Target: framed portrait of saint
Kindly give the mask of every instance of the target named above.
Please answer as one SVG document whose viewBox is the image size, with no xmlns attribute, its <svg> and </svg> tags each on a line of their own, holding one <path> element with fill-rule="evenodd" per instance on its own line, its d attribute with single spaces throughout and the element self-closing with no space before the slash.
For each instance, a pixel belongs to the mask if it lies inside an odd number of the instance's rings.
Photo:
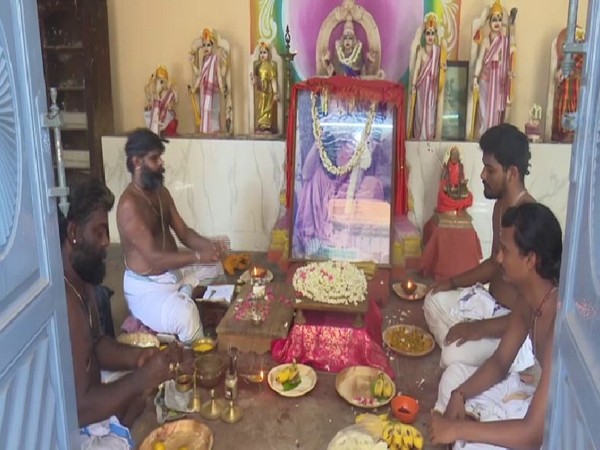
<svg viewBox="0 0 600 450">
<path fill-rule="evenodd" d="M 318 93 L 305 88 L 296 91 L 295 137 L 292 142 L 293 171 L 290 230 L 290 260 L 317 260 L 372 261 L 380 265 L 390 265 L 391 229 L 395 187 L 394 173 L 396 141 L 395 137 L 396 107 L 375 101 L 364 100 L 358 101 L 339 97 L 332 93 Z"/>
</svg>

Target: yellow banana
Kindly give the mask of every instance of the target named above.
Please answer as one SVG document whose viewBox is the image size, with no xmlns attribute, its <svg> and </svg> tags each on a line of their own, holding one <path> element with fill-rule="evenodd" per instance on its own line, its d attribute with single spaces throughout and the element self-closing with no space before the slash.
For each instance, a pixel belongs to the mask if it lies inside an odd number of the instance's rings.
<svg viewBox="0 0 600 450">
<path fill-rule="evenodd" d="M 387 380 L 385 380 L 383 388 L 383 396 L 386 398 L 388 398 L 392 396 L 393 390 L 393 386 L 391 382 Z"/>
<path fill-rule="evenodd" d="M 417 428 L 413 427 L 413 443 L 414 447 L 418 450 L 422 450 L 424 443 L 424 439 L 421 433 Z"/>
<path fill-rule="evenodd" d="M 279 373 L 276 378 L 278 382 L 282 384 L 286 382 L 290 379 L 291 371 L 290 367 L 288 367 L 279 372 Z"/>
<path fill-rule="evenodd" d="M 384 381 L 382 375 L 381 373 L 377 380 L 373 383 L 372 390 L 373 395 L 377 398 L 382 397 L 383 393 L 384 385 Z"/>
<path fill-rule="evenodd" d="M 399 424 L 395 423 L 393 427 L 393 443 L 400 445 L 403 443 L 403 438 Z"/>
<path fill-rule="evenodd" d="M 383 440 L 390 446 L 393 442 L 394 432 L 394 428 L 393 424 L 389 423 L 387 423 L 384 428 L 382 435 Z"/>
<path fill-rule="evenodd" d="M 404 444 L 405 444 L 409 447 L 413 447 L 414 443 L 413 429 L 415 429 L 411 426 L 403 425 L 401 425 L 401 431 L 403 439 Z"/>
</svg>

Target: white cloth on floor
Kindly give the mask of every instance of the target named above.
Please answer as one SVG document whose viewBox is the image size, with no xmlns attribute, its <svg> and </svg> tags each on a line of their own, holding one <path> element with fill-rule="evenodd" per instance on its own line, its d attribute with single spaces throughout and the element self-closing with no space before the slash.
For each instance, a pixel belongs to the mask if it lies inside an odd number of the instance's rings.
<svg viewBox="0 0 600 450">
<path fill-rule="evenodd" d="M 536 387 L 522 382 L 518 373 L 510 373 L 505 379 L 481 394 L 466 401 L 465 408 L 466 412 L 481 422 L 486 422 L 518 419 L 522 419 L 526 414 Z M 450 398 L 451 392 L 473 375 L 477 367 L 460 364 L 453 364 L 446 369 L 441 378 L 438 391 L 438 398 L 434 408 L 437 412 L 444 413 Z M 492 449 L 502 449 L 504 448 L 488 444 L 457 442 L 453 448 L 458 449 L 477 450 Z"/>
<path fill-rule="evenodd" d="M 80 428 L 81 450 L 128 450 L 135 447 L 128 428 L 122 425 L 115 416 L 111 416 L 109 419 Z"/>
<path fill-rule="evenodd" d="M 508 314 L 509 310 L 499 305 L 482 285 L 477 285 L 463 290 L 455 290 L 428 294 L 424 302 L 424 312 L 426 321 L 431 332 L 442 351 L 440 363 L 440 367 L 447 367 L 453 364 L 460 363 L 478 367 L 493 354 L 499 344 L 500 339 L 492 338 L 486 338 L 475 341 L 468 341 L 459 346 L 454 343 L 448 345 L 444 343 L 446 336 L 451 327 L 458 323 L 476 318 L 485 318 L 498 317 Z M 531 342 L 528 336 L 512 364 L 510 371 L 515 372 L 523 371 L 534 364 L 534 360 Z M 494 306 L 490 302 L 494 300 Z"/>
<path fill-rule="evenodd" d="M 189 342 L 203 336 L 203 332 L 198 310 L 191 297 L 192 287 L 202 282 L 211 281 L 224 275 L 222 264 L 218 263 L 211 265 L 197 265 L 169 271 L 159 275 L 143 276 L 127 269 L 124 274 L 124 294 L 131 313 L 148 327 L 157 332 L 177 335 L 182 342 Z"/>
</svg>

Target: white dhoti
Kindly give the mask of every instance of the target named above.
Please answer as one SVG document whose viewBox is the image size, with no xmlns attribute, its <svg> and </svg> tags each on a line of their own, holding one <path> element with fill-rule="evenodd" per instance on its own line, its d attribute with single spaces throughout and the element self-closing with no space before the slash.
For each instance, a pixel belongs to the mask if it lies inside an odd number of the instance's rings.
<svg viewBox="0 0 600 450">
<path fill-rule="evenodd" d="M 148 327 L 160 333 L 176 334 L 181 342 L 189 342 L 203 336 L 203 332 L 198 310 L 191 296 L 193 286 L 224 276 L 223 268 L 220 263 L 215 265 L 189 266 L 166 272 L 160 275 L 144 276 L 135 273 L 130 270 L 126 270 L 124 276 L 124 294 L 131 313 Z"/>
<path fill-rule="evenodd" d="M 481 394 L 466 401 L 465 408 L 467 413 L 480 422 L 500 421 L 524 418 L 531 402 L 532 397 L 535 391 L 535 386 L 522 382 L 518 373 L 510 373 L 507 378 Z M 453 364 L 446 369 L 440 381 L 437 401 L 434 408 L 437 412 L 444 413 L 450 398 L 451 392 L 473 375 L 477 367 L 460 364 Z M 505 448 L 489 444 L 458 442 L 453 447 L 458 450 L 496 450 Z"/>
<path fill-rule="evenodd" d="M 81 450 L 126 450 L 133 449 L 134 445 L 128 428 L 122 425 L 114 415 L 108 419 L 94 424 L 89 425 L 80 429 Z"/>
<path fill-rule="evenodd" d="M 469 288 L 430 294 L 425 298 L 424 305 L 425 318 L 429 328 L 442 351 L 441 355 L 440 366 L 445 367 L 458 363 L 478 367 L 493 354 L 499 344 L 500 339 L 492 338 L 486 338 L 476 341 L 468 341 L 459 346 L 454 343 L 445 346 L 445 338 L 451 327 L 458 323 L 471 320 L 480 320 L 507 315 L 511 311 L 498 304 L 481 284 Z M 534 358 L 530 339 L 527 337 L 510 369 L 511 372 L 520 372 L 534 365 Z"/>
</svg>

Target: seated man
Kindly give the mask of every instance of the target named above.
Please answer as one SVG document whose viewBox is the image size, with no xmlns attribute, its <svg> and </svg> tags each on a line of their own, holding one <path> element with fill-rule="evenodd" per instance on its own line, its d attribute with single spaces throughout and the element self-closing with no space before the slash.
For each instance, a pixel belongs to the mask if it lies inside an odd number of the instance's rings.
<svg viewBox="0 0 600 450">
<path fill-rule="evenodd" d="M 429 327 L 442 351 L 441 367 L 445 367 L 455 362 L 479 365 L 494 352 L 508 323 L 508 310 L 519 304 L 517 291 L 503 279 L 501 270 L 495 259 L 498 252 L 500 222 L 503 211 L 523 203 L 535 202 L 524 186 L 524 177 L 528 172 L 530 155 L 527 137 L 515 127 L 509 124 L 501 124 L 487 130 L 480 139 L 480 146 L 483 151 L 483 169 L 481 173 L 485 198 L 496 199 L 492 217 L 493 240 L 491 256 L 473 269 L 432 285 L 424 303 L 425 317 Z M 526 342 L 515 363 L 514 370 L 521 370 L 532 365 L 530 343 Z M 489 283 L 489 293 L 480 285 Z M 472 287 L 462 292 L 455 289 L 461 287 Z"/>
<path fill-rule="evenodd" d="M 176 364 L 184 359 L 180 349 L 174 344 L 167 350 L 133 348 L 116 342 L 113 338 L 102 335 L 94 288 L 102 282 L 106 271 L 105 262 L 108 239 L 108 212 L 112 207 L 115 196 L 100 182 L 92 178 L 70 186 L 70 207 L 66 219 L 59 211 L 59 226 L 73 363 L 78 417 L 81 434 L 82 448 L 104 448 L 125 449 L 132 448 L 131 438 L 127 428 L 143 410 L 149 393 L 161 383 L 172 377 Z M 132 371 L 114 382 L 105 384 L 101 382 L 101 370 L 118 371 Z M 190 357 L 186 358 L 186 368 L 194 359 L 189 351 Z"/>
<path fill-rule="evenodd" d="M 512 448 L 540 448 L 542 444 L 552 362 L 554 324 L 558 306 L 557 291 L 562 251 L 562 233 L 557 219 L 546 206 L 534 203 L 526 203 L 506 211 L 502 219 L 502 230 L 499 249 L 496 258 L 506 281 L 515 284 L 521 299 L 529 308 L 512 310 L 508 325 L 494 354 L 479 368 L 458 364 L 448 367 L 440 382 L 438 399 L 430 424 L 430 440 L 435 444 L 458 442 L 454 447 L 466 450 L 503 447 Z M 536 365 L 527 376 L 508 372 L 511 365 L 528 334 L 533 344 Z M 467 414 L 476 420 L 466 419 Z"/>
<path fill-rule="evenodd" d="M 163 186 L 164 168 L 161 156 L 165 149 L 162 139 L 147 129 L 138 129 L 129 135 L 125 148 L 127 169 L 132 175 L 132 179 L 120 198 L 117 209 L 117 223 L 125 259 L 124 292 L 131 313 L 149 327 L 158 332 L 174 334 L 184 343 L 204 336 L 197 307 L 192 299 L 192 288 L 202 281 L 210 280 L 225 275 L 219 258 L 224 250 L 224 244 L 202 237 L 186 225 L 178 212 L 168 189 Z M 179 250 L 170 229 L 175 232 L 180 242 L 191 250 Z"/>
</svg>

